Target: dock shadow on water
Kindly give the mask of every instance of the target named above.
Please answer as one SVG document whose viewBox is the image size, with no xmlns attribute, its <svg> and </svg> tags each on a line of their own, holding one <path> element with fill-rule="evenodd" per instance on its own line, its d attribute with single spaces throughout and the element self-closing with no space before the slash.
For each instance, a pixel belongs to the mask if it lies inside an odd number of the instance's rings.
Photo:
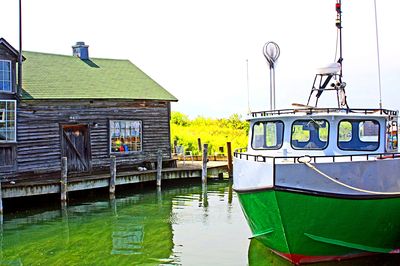
<svg viewBox="0 0 400 266">
<path fill-rule="evenodd" d="M 0 265 L 254 265 L 291 265 L 270 251 L 257 241 L 247 239 L 251 234 L 246 223 L 230 181 L 211 181 L 205 186 L 193 181 L 182 184 L 168 184 L 158 191 L 154 186 L 150 189 L 128 189 L 117 191 L 117 198 L 99 197 L 91 197 L 81 201 L 71 201 L 69 206 L 62 208 L 33 209 L 5 214 L 0 234 Z M 400 257 L 396 256 L 375 256 L 336 263 L 314 264 L 312 265 L 400 265 Z"/>
</svg>

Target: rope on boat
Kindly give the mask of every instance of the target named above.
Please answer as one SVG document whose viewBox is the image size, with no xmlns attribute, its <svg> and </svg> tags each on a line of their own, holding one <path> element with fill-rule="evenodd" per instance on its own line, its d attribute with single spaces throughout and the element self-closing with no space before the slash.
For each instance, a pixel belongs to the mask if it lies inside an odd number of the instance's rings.
<svg viewBox="0 0 400 266">
<path fill-rule="evenodd" d="M 372 194 L 383 195 L 400 195 L 400 192 L 380 192 L 367 190 L 355 187 L 352 186 L 339 181 L 336 179 L 331 177 L 315 167 L 315 166 L 310 163 L 311 159 L 309 156 L 306 156 L 298 158 L 298 162 L 302 163 L 304 164 L 324 177 L 335 183 L 350 189 L 353 190 L 360 192 Z"/>
</svg>

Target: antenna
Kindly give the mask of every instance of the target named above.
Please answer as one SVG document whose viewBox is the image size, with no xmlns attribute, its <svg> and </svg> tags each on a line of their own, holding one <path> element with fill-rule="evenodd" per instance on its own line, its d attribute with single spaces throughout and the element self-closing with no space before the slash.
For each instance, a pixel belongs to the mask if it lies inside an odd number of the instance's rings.
<svg viewBox="0 0 400 266">
<path fill-rule="evenodd" d="M 343 74 L 343 67 L 342 63 L 343 59 L 342 48 L 342 24 L 341 26 L 342 21 L 341 16 L 342 16 L 341 5 L 341 0 L 337 0 L 336 6 L 335 4 L 337 14 L 336 23 L 336 27 L 338 28 L 339 34 L 339 57 L 338 62 L 341 66 L 340 72 L 339 75 L 339 80 L 341 83 L 341 81 Z"/>
<path fill-rule="evenodd" d="M 251 114 L 250 103 L 250 99 L 249 84 L 249 66 L 248 59 L 246 59 L 246 65 L 247 81 L 247 92 L 248 108 L 248 114 Z"/>
<path fill-rule="evenodd" d="M 379 45 L 378 28 L 377 13 L 376 0 L 374 0 L 375 19 L 376 38 L 377 57 L 378 69 L 379 90 L 379 108 L 382 109 L 382 95 L 381 83 L 381 79 L 380 60 Z"/>
<path fill-rule="evenodd" d="M 21 1 L 23 0 L 19 0 L 19 47 L 18 66 L 18 81 L 17 92 L 17 96 L 21 96 L 22 92 L 22 50 L 22 8 Z"/>
<path fill-rule="evenodd" d="M 270 108 L 271 110 L 275 110 L 275 66 L 276 62 L 280 55 L 280 49 L 278 45 L 274 42 L 270 41 L 264 45 L 263 49 L 263 53 L 269 65 L 270 69 Z"/>
</svg>

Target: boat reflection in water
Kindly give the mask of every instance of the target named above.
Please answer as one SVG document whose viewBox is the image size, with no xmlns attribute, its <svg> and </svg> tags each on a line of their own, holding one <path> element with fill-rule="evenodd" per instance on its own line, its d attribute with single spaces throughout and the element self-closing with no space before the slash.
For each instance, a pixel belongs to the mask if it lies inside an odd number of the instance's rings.
<svg viewBox="0 0 400 266">
<path fill-rule="evenodd" d="M 272 250 L 268 248 L 256 239 L 252 239 L 250 242 L 248 252 L 248 266 L 287 266 L 292 265 L 290 262 L 280 256 L 276 255 Z M 373 266 L 378 265 L 382 266 L 384 265 L 388 266 L 391 265 L 396 266 L 400 264 L 400 256 L 396 254 L 397 255 L 385 254 L 379 254 L 381 255 L 370 256 L 339 261 L 324 262 L 309 264 L 315 266 Z"/>
</svg>

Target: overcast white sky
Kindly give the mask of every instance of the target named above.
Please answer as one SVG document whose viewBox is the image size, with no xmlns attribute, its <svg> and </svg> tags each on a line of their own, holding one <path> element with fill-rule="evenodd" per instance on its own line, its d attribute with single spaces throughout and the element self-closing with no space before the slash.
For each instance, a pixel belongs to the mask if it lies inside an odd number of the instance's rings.
<svg viewBox="0 0 400 266">
<path fill-rule="evenodd" d="M 77 41 L 85 41 L 89 46 L 90 57 L 128 59 L 178 98 L 180 102 L 172 104 L 172 110 L 182 112 L 190 116 L 227 117 L 234 113 L 247 114 L 248 104 L 246 58 L 249 64 L 250 107 L 252 111 L 269 109 L 269 69 L 262 52 L 263 45 L 268 41 L 275 41 L 280 47 L 281 53 L 276 70 L 276 108 L 289 108 L 293 102 L 306 103 L 315 73 L 315 69 L 332 62 L 335 54 L 336 35 L 335 20 L 335 0 L 122 0 L 107 1 L 103 0 L 23 0 L 23 50 L 72 55 L 72 45 Z M 377 108 L 379 103 L 378 79 L 373 0 L 342 0 L 343 18 L 343 70 L 350 107 Z M 383 98 L 384 108 L 400 109 L 400 15 L 400 1 L 390 0 L 377 0 Z M 0 35 L 18 49 L 18 0 L 2 0 L 2 14 L 0 18 Z M 326 93 L 319 102 L 331 105 Z"/>
</svg>

